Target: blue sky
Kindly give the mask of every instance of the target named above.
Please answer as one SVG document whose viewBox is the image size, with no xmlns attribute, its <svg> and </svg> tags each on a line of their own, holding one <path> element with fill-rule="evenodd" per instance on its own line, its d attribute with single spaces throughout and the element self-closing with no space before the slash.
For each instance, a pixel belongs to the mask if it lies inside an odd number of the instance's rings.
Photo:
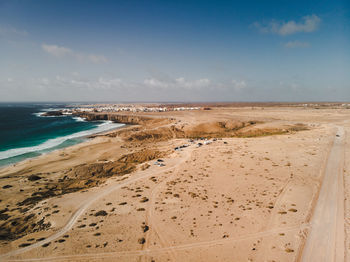
<svg viewBox="0 0 350 262">
<path fill-rule="evenodd" d="M 131 1 L 38 1 L 8 1 L 0 0 L 0 101 L 350 101 L 350 1 L 260 1 Z"/>
</svg>

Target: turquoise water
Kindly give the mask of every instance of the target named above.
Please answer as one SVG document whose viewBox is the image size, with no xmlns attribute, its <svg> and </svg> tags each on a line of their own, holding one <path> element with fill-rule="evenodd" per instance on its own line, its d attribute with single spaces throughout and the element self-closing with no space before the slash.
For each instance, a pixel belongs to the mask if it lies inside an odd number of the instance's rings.
<svg viewBox="0 0 350 262">
<path fill-rule="evenodd" d="M 29 158 L 35 157 L 48 152 L 73 145 L 85 141 L 89 135 L 113 129 L 122 126 L 122 124 L 113 123 L 109 121 L 101 121 L 87 122 L 80 118 L 72 116 L 46 117 L 40 116 L 41 113 L 48 110 L 57 110 L 67 106 L 63 104 L 0 104 L 0 166 L 9 165 L 23 160 Z"/>
</svg>

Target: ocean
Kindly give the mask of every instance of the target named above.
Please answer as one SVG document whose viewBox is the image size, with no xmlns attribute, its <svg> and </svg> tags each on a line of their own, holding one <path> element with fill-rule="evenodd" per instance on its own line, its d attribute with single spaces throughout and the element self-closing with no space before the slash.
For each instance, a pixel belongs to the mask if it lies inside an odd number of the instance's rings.
<svg viewBox="0 0 350 262">
<path fill-rule="evenodd" d="M 0 103 L 0 167 L 11 164 L 46 153 L 80 143 L 87 140 L 87 136 L 117 128 L 123 126 L 123 124 L 113 123 L 110 121 L 86 121 L 81 118 L 69 115 L 54 117 L 45 117 L 40 115 L 46 111 L 57 110 L 65 108 L 67 104 L 48 104 L 40 103 L 36 104 L 20 103 L 12 103 L 10 104 Z"/>
</svg>

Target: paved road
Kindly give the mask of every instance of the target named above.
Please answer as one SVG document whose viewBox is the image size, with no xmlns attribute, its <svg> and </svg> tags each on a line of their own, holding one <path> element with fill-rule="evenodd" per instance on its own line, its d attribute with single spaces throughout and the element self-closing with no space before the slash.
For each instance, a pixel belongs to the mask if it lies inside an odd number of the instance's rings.
<svg viewBox="0 0 350 262">
<path fill-rule="evenodd" d="M 328 158 L 323 181 L 319 195 L 311 222 L 311 228 L 303 251 L 302 258 L 302 262 L 337 262 L 344 261 L 344 195 L 343 176 L 345 141 L 345 132 L 343 127 L 337 127 L 337 135 L 335 136 L 334 143 Z"/>
</svg>

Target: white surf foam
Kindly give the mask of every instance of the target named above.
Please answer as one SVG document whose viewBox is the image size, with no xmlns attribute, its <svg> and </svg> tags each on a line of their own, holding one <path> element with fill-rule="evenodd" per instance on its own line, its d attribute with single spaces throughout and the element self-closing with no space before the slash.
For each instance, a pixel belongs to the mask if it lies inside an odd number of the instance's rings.
<svg viewBox="0 0 350 262">
<path fill-rule="evenodd" d="M 114 123 L 111 121 L 105 121 L 99 125 L 95 128 L 88 130 L 82 131 L 65 136 L 47 140 L 43 143 L 36 146 L 10 149 L 5 151 L 0 152 L 0 160 L 1 160 L 21 155 L 28 153 L 40 151 L 56 147 L 57 146 L 70 139 L 80 138 L 94 134 L 103 132 L 123 126 L 125 124 Z"/>
<path fill-rule="evenodd" d="M 73 114 L 70 112 L 66 112 L 64 108 L 60 109 L 61 108 L 46 108 L 48 109 L 43 109 L 39 112 L 35 113 L 32 114 L 38 117 L 59 117 L 70 116 Z M 54 111 L 62 111 L 62 114 L 64 115 L 56 116 L 44 116 L 42 115 L 46 113 L 47 112 L 51 112 Z"/>
<path fill-rule="evenodd" d="M 38 113 L 34 113 L 32 114 L 38 117 L 44 117 L 42 115 L 46 112 L 36 112 Z"/>
<path fill-rule="evenodd" d="M 73 117 L 71 118 L 78 122 L 85 122 L 86 120 L 84 118 L 80 117 Z"/>
</svg>

